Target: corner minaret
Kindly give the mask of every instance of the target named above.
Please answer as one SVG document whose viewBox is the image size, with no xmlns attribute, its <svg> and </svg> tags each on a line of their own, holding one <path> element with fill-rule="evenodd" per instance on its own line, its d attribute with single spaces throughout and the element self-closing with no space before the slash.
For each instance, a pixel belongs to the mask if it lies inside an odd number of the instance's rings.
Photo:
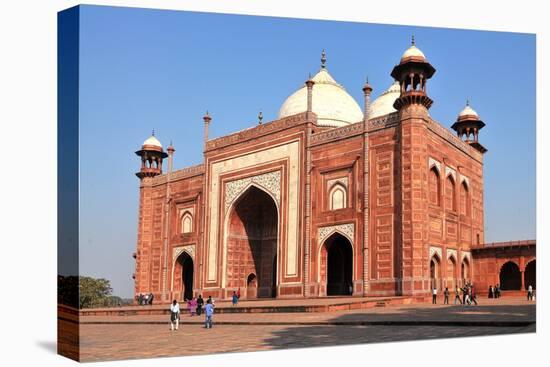
<svg viewBox="0 0 550 367">
<path fill-rule="evenodd" d="M 429 63 L 421 50 L 416 47 L 413 35 L 411 46 L 405 51 L 400 60 L 400 63 L 393 68 L 391 75 L 400 85 L 400 97 L 394 103 L 393 107 L 398 111 L 409 105 L 421 105 L 428 109 L 430 108 L 433 102 L 427 95 L 427 87 L 426 89 L 427 80 L 431 78 L 435 72 L 435 68 Z"/>
<path fill-rule="evenodd" d="M 141 157 L 141 162 L 142 162 L 140 171 L 136 173 L 136 176 L 142 179 L 146 177 L 153 177 L 162 174 L 162 160 L 168 156 L 164 151 L 160 142 L 155 136 L 153 129 L 152 135 L 144 141 L 141 150 L 134 152 Z"/>
<path fill-rule="evenodd" d="M 456 122 L 450 127 L 457 132 L 457 136 L 462 140 L 470 145 L 482 153 L 487 152 L 487 149 L 478 142 L 478 137 L 479 131 L 486 125 L 480 118 L 476 111 L 470 107 L 469 101 L 467 101 L 464 109 L 459 114 Z"/>
<path fill-rule="evenodd" d="M 370 99 L 373 89 L 369 83 L 368 77 L 367 76 L 365 84 L 362 89 L 364 94 L 364 121 L 367 122 L 369 117 L 370 103 Z"/>
<path fill-rule="evenodd" d="M 175 149 L 172 144 L 172 142 L 170 142 L 170 144 L 168 148 L 167 149 L 169 161 L 168 159 L 168 171 L 170 174 L 173 170 L 173 158 L 175 150 Z"/>
</svg>

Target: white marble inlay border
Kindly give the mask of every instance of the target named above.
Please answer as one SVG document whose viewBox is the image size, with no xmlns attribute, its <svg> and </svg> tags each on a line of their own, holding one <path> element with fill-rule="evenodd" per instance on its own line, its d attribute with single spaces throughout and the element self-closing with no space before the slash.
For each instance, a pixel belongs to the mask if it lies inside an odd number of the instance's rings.
<svg viewBox="0 0 550 367">
<path fill-rule="evenodd" d="M 446 178 L 449 174 L 450 173 L 456 183 L 456 172 L 453 168 L 447 167 L 445 167 L 445 176 Z"/>
<path fill-rule="evenodd" d="M 348 177 L 340 177 L 342 178 L 337 178 L 328 180 L 327 183 L 327 188 L 330 192 L 330 190 L 334 184 L 339 183 L 343 185 L 347 190 L 348 188 L 349 182 Z"/>
<path fill-rule="evenodd" d="M 450 259 L 452 255 L 453 258 L 454 256 L 455 262 L 458 261 L 457 250 L 455 249 L 447 249 L 447 259 Z"/>
<path fill-rule="evenodd" d="M 441 171 L 441 163 L 437 160 L 431 157 L 429 157 L 428 160 L 428 167 L 431 168 L 432 166 L 433 165 L 437 167 L 440 173 Z"/>
<path fill-rule="evenodd" d="M 271 172 L 251 177 L 248 177 L 232 181 L 226 183 L 225 188 L 225 214 L 235 199 L 252 184 L 255 184 L 270 192 L 276 200 L 278 206 L 280 207 L 281 189 L 281 171 L 277 171 Z"/>
<path fill-rule="evenodd" d="M 318 229 L 318 243 L 321 244 L 331 235 L 336 232 L 339 232 L 348 238 L 353 246 L 354 242 L 354 230 L 355 228 L 354 223 L 343 224 L 330 226 L 320 227 Z"/>
<path fill-rule="evenodd" d="M 429 259 L 431 260 L 435 253 L 436 254 L 437 254 L 441 262 L 443 258 L 442 254 L 442 250 L 441 247 L 434 246 L 430 246 L 429 251 Z"/>
</svg>

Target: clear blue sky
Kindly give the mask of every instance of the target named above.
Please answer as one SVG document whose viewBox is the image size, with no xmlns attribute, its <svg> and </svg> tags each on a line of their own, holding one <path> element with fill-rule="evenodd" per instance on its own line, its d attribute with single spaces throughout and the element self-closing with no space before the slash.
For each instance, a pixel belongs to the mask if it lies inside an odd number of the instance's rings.
<svg viewBox="0 0 550 367">
<path fill-rule="evenodd" d="M 139 181 L 134 174 L 140 167 L 139 159 L 134 153 L 153 130 L 165 147 L 172 141 L 176 149 L 174 161 L 175 169 L 202 162 L 202 116 L 207 109 L 213 117 L 209 135 L 216 137 L 256 124 L 258 111 L 263 110 L 264 122 L 274 120 L 280 106 L 288 96 L 303 84 L 308 74 L 318 71 L 321 49 L 326 48 L 328 71 L 362 105 L 362 84 L 367 74 L 376 96 L 391 84 L 390 71 L 410 43 L 411 34 L 437 71 L 427 87 L 434 102 L 429 114 L 449 128 L 468 97 L 486 125 L 480 134 L 480 141 L 489 150 L 485 157 L 485 225 L 487 241 L 496 241 L 535 238 L 535 35 L 355 23 L 90 6 L 81 8 L 80 99 L 81 214 L 80 225 L 80 274 L 109 278 L 117 296 L 130 297 L 133 292 L 134 259 L 130 256 L 136 249 Z"/>
</svg>

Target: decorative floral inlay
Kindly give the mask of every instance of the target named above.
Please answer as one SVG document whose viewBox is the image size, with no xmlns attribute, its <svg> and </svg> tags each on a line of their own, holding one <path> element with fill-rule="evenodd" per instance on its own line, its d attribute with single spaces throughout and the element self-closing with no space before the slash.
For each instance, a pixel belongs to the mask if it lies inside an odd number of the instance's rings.
<svg viewBox="0 0 550 367">
<path fill-rule="evenodd" d="M 442 255 L 442 249 L 439 247 L 431 246 L 429 250 L 429 257 L 431 260 L 435 253 L 436 254 L 437 254 L 440 260 L 443 258 Z"/>
<path fill-rule="evenodd" d="M 225 188 L 225 211 L 227 211 L 235 199 L 251 184 L 256 184 L 271 193 L 274 197 L 278 205 L 280 206 L 281 186 L 281 171 L 275 171 L 256 176 L 244 178 L 226 183 Z"/>
<path fill-rule="evenodd" d="M 455 249 L 447 249 L 447 259 L 449 259 L 453 256 L 455 260 L 456 262 L 458 258 L 457 254 L 457 250 Z"/>
<path fill-rule="evenodd" d="M 340 232 L 348 237 L 353 244 L 354 236 L 354 223 L 348 223 L 346 224 L 336 225 L 332 226 L 320 227 L 318 229 L 318 242 L 319 244 L 323 243 L 326 238 L 327 238 L 335 232 Z"/>
<path fill-rule="evenodd" d="M 348 186 L 348 177 L 340 177 L 342 178 L 337 178 L 328 180 L 327 183 L 327 189 L 329 189 L 330 190 L 334 184 L 338 182 L 339 183 L 343 185 L 347 190 Z"/>
<path fill-rule="evenodd" d="M 183 253 L 181 252 L 186 252 L 190 257 L 191 255 L 192 260 L 195 261 L 195 245 L 185 245 L 187 246 L 183 246 L 175 247 L 173 250 L 173 262 L 175 262 L 178 257 Z"/>
<path fill-rule="evenodd" d="M 429 157 L 429 168 L 433 167 L 431 166 L 433 165 L 437 167 L 440 173 L 441 171 L 441 163 L 433 158 L 431 157 Z"/>
<path fill-rule="evenodd" d="M 449 167 L 446 167 L 445 170 L 445 174 L 446 178 L 450 173 L 451 175 L 455 181 L 456 183 L 456 171 L 453 169 Z"/>
</svg>

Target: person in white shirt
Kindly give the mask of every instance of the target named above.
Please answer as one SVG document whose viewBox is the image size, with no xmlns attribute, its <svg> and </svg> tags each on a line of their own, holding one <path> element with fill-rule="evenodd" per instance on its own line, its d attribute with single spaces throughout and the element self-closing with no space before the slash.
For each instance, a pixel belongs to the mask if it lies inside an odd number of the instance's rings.
<svg viewBox="0 0 550 367">
<path fill-rule="evenodd" d="M 437 302 L 437 289 L 434 285 L 432 292 L 432 304 L 436 304 Z"/>
<path fill-rule="evenodd" d="M 178 330 L 179 323 L 180 309 L 178 302 L 174 299 L 173 302 L 170 307 L 170 320 L 171 330 L 173 331 L 175 325 L 175 330 Z"/>
</svg>

